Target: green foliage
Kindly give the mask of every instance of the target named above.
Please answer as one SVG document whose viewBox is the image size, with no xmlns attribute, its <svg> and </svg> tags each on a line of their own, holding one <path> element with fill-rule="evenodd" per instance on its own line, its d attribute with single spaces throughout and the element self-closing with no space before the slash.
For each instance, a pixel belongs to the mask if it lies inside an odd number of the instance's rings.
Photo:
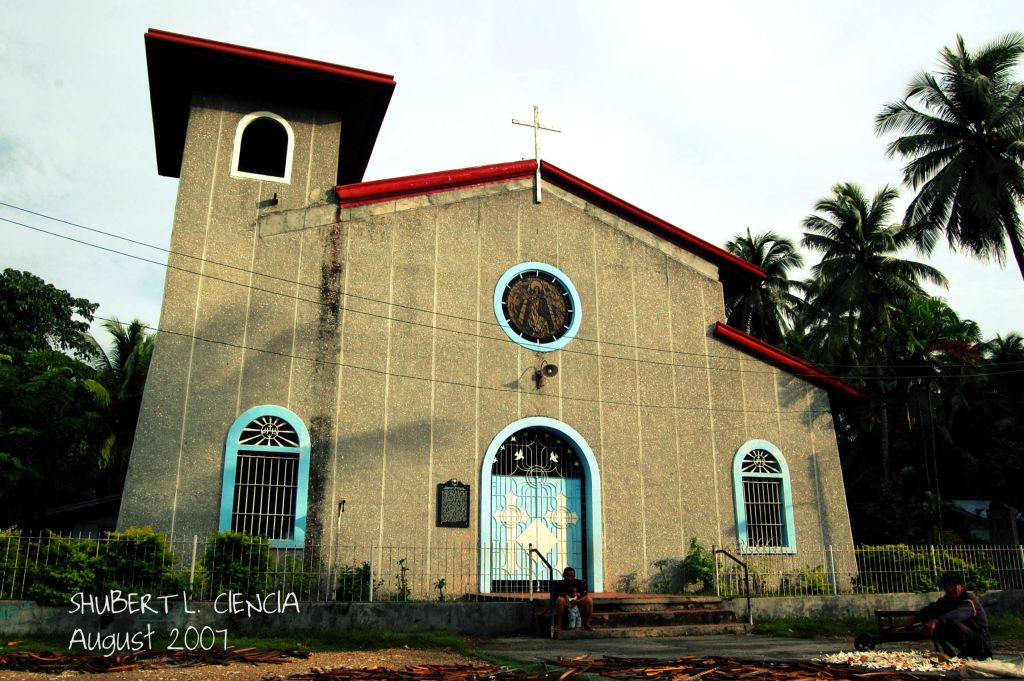
<svg viewBox="0 0 1024 681">
<path fill-rule="evenodd" d="M 714 590 L 714 583 L 715 563 L 713 555 L 694 537 L 692 536 L 688 553 L 680 565 L 683 575 L 683 583 L 687 587 L 699 582 L 698 592 L 702 593 Z"/>
<path fill-rule="evenodd" d="M 137 592 L 162 593 L 166 588 L 168 571 L 175 562 L 174 554 L 167 545 L 164 535 L 156 532 L 150 527 L 129 528 L 122 532 L 109 532 L 103 541 L 99 542 L 95 565 L 98 591 L 102 592 L 111 589 Z"/>
<path fill-rule="evenodd" d="M 698 592 L 703 593 L 714 589 L 714 560 L 712 554 L 693 536 L 687 555 L 684 559 L 661 559 L 651 564 L 658 569 L 658 573 L 651 579 L 651 592 L 656 593 L 667 593 L 678 594 Z"/>
<path fill-rule="evenodd" d="M 795 579 L 790 582 L 789 578 L 784 578 L 780 587 L 780 593 L 784 594 L 807 595 L 814 595 L 829 594 L 833 592 L 831 581 L 822 566 L 802 567 L 798 569 Z"/>
<path fill-rule="evenodd" d="M 792 241 L 771 231 L 754 236 L 748 227 L 746 236 L 738 235 L 725 244 L 726 250 L 760 268 L 767 276 L 761 285 L 747 288 L 726 300 L 727 323 L 768 343 L 778 344 L 782 341 L 803 302 L 794 292 L 799 291 L 802 287 L 800 282 L 788 278 L 789 271 L 803 267 L 803 258 Z"/>
<path fill-rule="evenodd" d="M 33 563 L 29 573 L 31 584 L 27 590 L 27 597 L 47 605 L 67 605 L 75 593 L 92 591 L 96 583 L 96 542 L 59 536 L 53 533 L 41 543 L 33 542 L 34 546 L 25 547 L 26 552 L 35 549 L 37 562 Z"/>
<path fill-rule="evenodd" d="M 411 594 L 408 578 L 408 573 L 410 569 L 407 564 L 407 558 L 402 558 L 397 561 L 399 571 L 396 576 L 397 582 L 397 589 L 396 596 L 398 601 L 408 601 Z"/>
<path fill-rule="evenodd" d="M 974 591 L 985 591 L 996 587 L 998 583 L 994 576 L 994 568 L 985 554 L 979 554 L 975 561 L 958 556 L 948 547 L 942 550 L 917 550 L 906 545 L 899 544 L 865 547 L 858 549 L 858 573 L 854 581 L 854 590 L 859 593 L 893 592 L 894 577 L 899 580 L 899 591 L 926 593 L 940 590 L 938 582 L 940 574 L 949 571 L 958 572 L 963 576 L 968 589 Z"/>
<path fill-rule="evenodd" d="M 251 596 L 268 591 L 271 583 L 269 572 L 271 557 L 269 540 L 263 537 L 256 537 L 244 533 L 225 531 L 212 536 L 209 540 L 201 562 L 207 575 L 207 583 L 214 594 L 231 591 Z"/>
<path fill-rule="evenodd" d="M 84 385 L 96 373 L 87 364 L 53 350 L 31 350 L 20 354 L 11 362 L 0 362 L 0 527 L 15 524 L 30 527 L 38 525 L 45 507 L 58 499 L 67 503 L 93 496 L 97 487 L 98 476 L 97 453 L 105 436 L 103 422 Z"/>
<path fill-rule="evenodd" d="M 0 275 L 0 350 L 14 355 L 34 350 L 50 350 L 71 352 L 80 357 L 87 358 L 93 356 L 94 348 L 85 335 L 98 305 L 82 298 L 74 298 L 66 291 L 60 290 L 28 272 L 6 269 Z"/>
<path fill-rule="evenodd" d="M 1019 209 L 1024 191 L 1024 165 L 1020 149 L 1024 111 L 1024 85 L 1015 80 L 1016 67 L 1024 51 L 1024 34 L 1010 33 L 972 53 L 958 34 L 955 47 L 941 50 L 937 74 L 921 73 L 910 81 L 903 99 L 886 105 L 876 118 L 876 131 L 881 134 L 892 132 L 902 135 L 887 146 L 888 155 L 909 161 L 904 168 L 904 183 L 917 192 L 906 211 L 905 223 L 913 228 L 917 248 L 929 253 L 944 235 L 953 249 L 961 249 L 976 256 L 1002 262 L 1008 243 L 1024 277 L 1024 250 Z"/>
<path fill-rule="evenodd" d="M 434 589 L 438 591 L 438 601 L 443 603 L 446 599 L 445 594 L 446 582 L 446 578 L 441 578 L 434 582 Z"/>
<path fill-rule="evenodd" d="M 371 592 L 371 568 L 368 562 L 364 562 L 359 566 L 352 566 L 346 565 L 340 567 L 337 575 L 335 593 L 335 600 L 345 602 L 356 602 L 368 600 Z M 378 581 L 374 586 L 374 591 L 382 585 L 382 581 Z"/>
</svg>

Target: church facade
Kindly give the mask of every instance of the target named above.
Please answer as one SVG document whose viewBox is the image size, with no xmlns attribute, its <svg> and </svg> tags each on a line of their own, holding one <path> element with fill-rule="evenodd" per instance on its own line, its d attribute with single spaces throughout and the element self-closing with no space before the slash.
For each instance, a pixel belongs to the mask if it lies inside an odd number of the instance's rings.
<svg viewBox="0 0 1024 681">
<path fill-rule="evenodd" d="M 274 546 L 457 547 L 476 550 L 475 587 L 483 591 L 511 590 L 528 577 L 534 548 L 556 569 L 573 564 L 595 591 L 611 590 L 627 574 L 648 575 L 654 561 L 685 556 L 691 539 L 748 552 L 801 553 L 803 547 L 819 547 L 853 543 L 829 399 L 857 399 L 856 391 L 801 361 L 724 324 L 724 295 L 762 280 L 759 269 L 555 166 L 541 163 L 542 202 L 536 201 L 534 160 L 367 182 L 361 180 L 395 83 L 391 76 L 152 30 L 146 36 L 159 172 L 180 178 L 161 321 L 119 517 L 119 527 L 150 525 L 177 537 L 236 530 L 267 536 Z"/>
</svg>

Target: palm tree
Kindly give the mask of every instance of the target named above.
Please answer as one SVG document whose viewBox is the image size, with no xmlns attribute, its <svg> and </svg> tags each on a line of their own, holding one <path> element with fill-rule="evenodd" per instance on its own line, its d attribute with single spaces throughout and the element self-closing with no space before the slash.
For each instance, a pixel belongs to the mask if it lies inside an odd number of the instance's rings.
<svg viewBox="0 0 1024 681">
<path fill-rule="evenodd" d="M 823 254 L 822 260 L 811 269 L 812 279 L 809 286 L 808 312 L 813 316 L 805 342 L 824 348 L 817 357 L 836 357 L 864 367 L 862 372 L 873 379 L 867 385 L 880 431 L 883 477 L 888 480 L 890 469 L 887 401 L 893 384 L 883 378 L 881 367 L 888 363 L 885 333 L 893 318 L 893 304 L 900 300 L 925 295 L 920 283 L 922 279 L 945 287 L 946 279 L 939 271 L 925 264 L 898 258 L 895 254 L 910 241 L 910 235 L 897 224 L 888 224 L 898 191 L 885 185 L 869 202 L 858 185 L 844 182 L 832 188 L 832 196 L 816 202 L 815 213 L 804 218 L 805 233 L 801 245 Z"/>
<path fill-rule="evenodd" d="M 93 339 L 97 356 L 94 365 L 97 378 L 86 381 L 86 385 L 99 405 L 106 410 L 109 433 L 101 449 L 101 465 L 107 472 L 108 483 L 114 492 L 122 484 L 133 442 L 135 430 L 153 348 L 153 336 L 147 332 L 147 326 L 137 319 L 126 325 L 113 318 L 101 324 L 114 340 L 110 350 L 106 351 Z"/>
<path fill-rule="evenodd" d="M 1024 192 L 1024 85 L 1013 81 L 1013 69 L 1024 50 L 1024 35 L 1013 32 L 980 49 L 976 54 L 969 53 L 962 37 L 958 34 L 955 49 L 943 48 L 938 75 L 923 72 L 909 83 L 904 99 L 887 104 L 876 118 L 876 131 L 880 134 L 895 132 L 902 135 L 886 147 L 889 155 L 911 160 L 904 168 L 904 182 L 918 192 L 906 211 L 905 224 L 914 230 L 916 243 L 925 252 L 930 252 L 943 231 L 951 247 L 959 247 L 974 255 L 1003 262 L 1007 242 L 1024 278 L 1024 232 L 1018 211 Z"/>
<path fill-rule="evenodd" d="M 803 227 L 807 230 L 801 242 L 804 247 L 822 253 L 822 260 L 811 269 L 810 297 L 809 305 L 820 322 L 827 322 L 829 328 L 842 331 L 846 337 L 841 341 L 864 345 L 873 329 L 889 323 L 892 301 L 924 294 L 919 282 L 923 280 L 945 287 L 948 283 L 940 271 L 928 265 L 896 257 L 896 253 L 911 242 L 911 235 L 897 224 L 886 224 L 892 213 L 892 205 L 899 193 L 886 185 L 868 202 L 860 187 L 852 183 L 841 183 L 832 188 L 832 196 L 815 203 L 815 213 L 804 218 Z"/>
<path fill-rule="evenodd" d="M 731 253 L 748 261 L 762 269 L 767 276 L 760 286 L 750 288 L 726 301 L 727 321 L 731 325 L 772 344 L 781 344 L 802 300 L 792 292 L 801 288 L 801 282 L 789 280 L 787 275 L 790 270 L 802 267 L 803 259 L 793 242 L 770 231 L 753 236 L 748 227 L 746 236 L 738 235 L 725 244 L 725 248 Z"/>
</svg>

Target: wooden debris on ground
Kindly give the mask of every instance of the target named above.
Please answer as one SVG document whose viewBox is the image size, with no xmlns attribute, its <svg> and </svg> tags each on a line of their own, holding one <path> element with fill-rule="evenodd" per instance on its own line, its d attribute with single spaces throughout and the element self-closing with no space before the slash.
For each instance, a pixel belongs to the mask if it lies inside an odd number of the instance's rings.
<svg viewBox="0 0 1024 681">
<path fill-rule="evenodd" d="M 309 653 L 301 651 L 265 650 L 254 648 L 238 649 L 230 646 L 226 649 L 218 648 L 208 651 L 182 651 L 171 653 L 164 651 L 143 651 L 121 655 L 104 656 L 82 652 L 68 653 L 14 651 L 8 652 L 0 651 L 0 669 L 57 674 L 67 671 L 98 673 L 147 669 L 170 666 L 177 667 L 188 667 L 204 665 L 226 665 L 234 662 L 254 664 L 281 664 L 297 659 L 309 658 Z"/>
<path fill-rule="evenodd" d="M 491 665 L 421 665 L 394 670 L 382 667 L 314 669 L 307 673 L 267 677 L 266 681 L 565 681 L 581 674 L 617 679 L 661 681 L 732 681 L 738 679 L 774 681 L 907 681 L 942 678 L 943 674 L 873 669 L 857 669 L 848 665 L 795 661 L 786 662 L 746 660 L 720 657 L 685 656 L 674 659 L 607 657 L 591 660 L 588 655 L 571 659 L 543 660 L 549 670 L 541 673 L 529 673 Z"/>
<path fill-rule="evenodd" d="M 705 681 L 722 681 L 740 679 L 751 679 L 773 681 L 836 681 L 848 679 L 861 679 L 873 681 L 903 681 L 941 677 L 933 672 L 927 674 L 882 669 L 864 670 L 844 665 L 813 661 L 760 661 L 721 657 L 684 656 L 671 660 L 644 658 L 606 657 L 596 660 L 579 659 L 569 660 L 548 660 L 547 664 L 565 666 L 583 673 L 611 678 L 692 681 L 698 679 Z"/>
</svg>

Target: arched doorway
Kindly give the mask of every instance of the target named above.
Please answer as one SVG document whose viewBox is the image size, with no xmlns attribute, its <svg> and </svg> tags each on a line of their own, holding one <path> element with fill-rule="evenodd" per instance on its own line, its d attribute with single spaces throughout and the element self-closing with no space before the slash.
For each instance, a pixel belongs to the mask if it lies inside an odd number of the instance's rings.
<svg viewBox="0 0 1024 681">
<path fill-rule="evenodd" d="M 579 433 L 560 421 L 544 417 L 530 417 L 512 423 L 495 436 L 487 450 L 482 466 L 480 511 L 481 561 L 481 590 L 487 592 L 526 591 L 532 563 L 527 550 L 531 544 L 538 549 L 558 573 L 567 565 L 572 565 L 594 592 L 603 590 L 600 477 L 593 452 Z M 547 580 L 547 568 L 534 558 L 532 567 L 534 579 Z"/>
</svg>

